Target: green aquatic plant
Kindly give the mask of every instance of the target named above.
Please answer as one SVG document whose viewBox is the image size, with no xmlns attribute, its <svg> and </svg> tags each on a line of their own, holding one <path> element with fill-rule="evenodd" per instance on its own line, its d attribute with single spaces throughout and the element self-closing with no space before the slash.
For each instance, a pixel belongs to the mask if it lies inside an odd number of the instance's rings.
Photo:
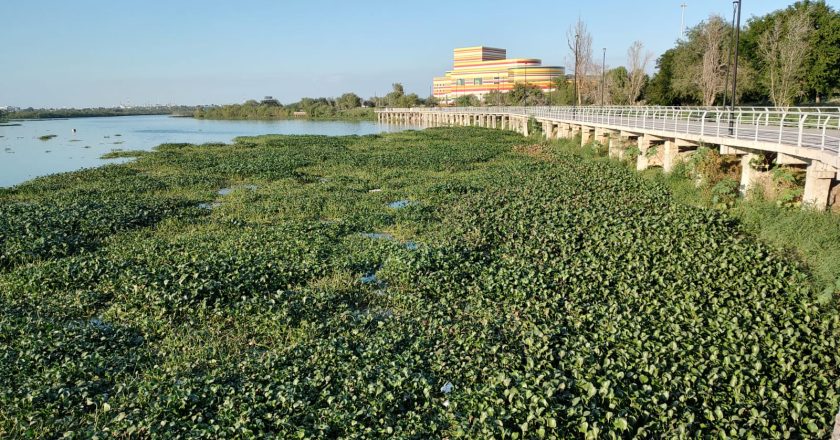
<svg viewBox="0 0 840 440">
<path fill-rule="evenodd" d="M 758 241 L 724 212 L 678 204 L 663 185 L 644 179 L 620 164 L 557 151 L 535 156 L 517 149 L 525 139 L 510 132 L 462 127 L 370 136 L 269 136 L 237 139 L 232 145 L 165 144 L 129 163 L 40 178 L 0 193 L 0 437 L 70 437 L 487 438 L 649 437 L 826 438 L 840 399 L 838 314 L 815 303 L 807 273 L 795 262 Z"/>
</svg>

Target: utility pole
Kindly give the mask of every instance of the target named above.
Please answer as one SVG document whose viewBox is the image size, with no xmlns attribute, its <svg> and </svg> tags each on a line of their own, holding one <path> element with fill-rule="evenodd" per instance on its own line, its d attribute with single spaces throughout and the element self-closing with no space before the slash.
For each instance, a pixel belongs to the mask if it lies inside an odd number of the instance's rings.
<svg viewBox="0 0 840 440">
<path fill-rule="evenodd" d="M 733 79 L 732 90 L 731 109 L 731 113 L 734 113 L 735 106 L 737 102 L 737 75 L 739 51 L 740 22 L 741 16 L 742 0 L 734 0 L 733 3 L 737 5 L 737 21 L 735 29 L 735 43 L 734 60 Z M 734 121 L 730 118 L 729 130 L 730 134 L 733 134 L 733 125 Z"/>
<path fill-rule="evenodd" d="M 574 79 L 574 99 L 573 106 L 576 106 L 578 103 L 578 54 L 579 34 L 575 34 L 575 52 L 574 57 L 575 55 Z"/>
<path fill-rule="evenodd" d="M 685 10 L 687 6 L 686 2 L 680 5 L 681 9 L 681 17 L 680 38 L 684 38 L 685 34 L 685 19 L 684 21 L 685 14 Z"/>
<path fill-rule="evenodd" d="M 602 69 L 602 75 L 601 96 L 601 106 L 605 106 L 605 60 L 606 48 L 603 48 Z"/>
<path fill-rule="evenodd" d="M 732 24 L 733 38 L 730 38 L 730 47 L 728 53 L 727 69 L 724 89 L 723 104 L 724 109 L 727 105 L 727 97 L 729 85 L 729 78 L 731 70 L 732 64 L 732 52 L 734 49 L 733 39 L 734 39 L 734 31 L 736 23 L 736 11 L 735 9 L 736 5 L 733 1 Z"/>
</svg>

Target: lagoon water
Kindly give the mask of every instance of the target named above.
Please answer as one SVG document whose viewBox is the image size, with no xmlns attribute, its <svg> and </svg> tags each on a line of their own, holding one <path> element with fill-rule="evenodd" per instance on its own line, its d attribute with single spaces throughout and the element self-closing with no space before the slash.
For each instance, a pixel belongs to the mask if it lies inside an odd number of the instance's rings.
<svg viewBox="0 0 840 440">
<path fill-rule="evenodd" d="M 367 121 L 358 122 L 293 120 L 269 121 L 221 121 L 163 116 L 128 116 L 122 117 L 78 118 L 61 120 L 13 121 L 21 126 L 0 126 L 0 187 L 12 186 L 39 176 L 120 162 L 131 159 L 103 160 L 100 156 L 114 150 L 149 150 L 163 143 L 187 143 L 230 142 L 238 136 L 273 134 L 361 135 L 397 131 L 416 127 L 390 125 Z M 57 136 L 45 141 L 38 138 L 47 135 Z"/>
</svg>

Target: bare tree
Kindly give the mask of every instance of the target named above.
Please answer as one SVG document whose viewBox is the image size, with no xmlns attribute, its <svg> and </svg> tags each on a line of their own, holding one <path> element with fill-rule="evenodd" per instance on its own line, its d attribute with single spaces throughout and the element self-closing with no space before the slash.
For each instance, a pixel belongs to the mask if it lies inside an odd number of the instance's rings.
<svg viewBox="0 0 840 440">
<path fill-rule="evenodd" d="M 579 18 L 575 25 L 570 27 L 567 32 L 567 41 L 570 49 L 575 60 L 575 73 L 578 90 L 578 105 L 582 105 L 585 100 L 589 102 L 594 102 L 593 97 L 597 93 L 598 81 L 593 81 L 593 75 L 596 71 L 593 59 L 592 46 L 592 37 L 587 28 L 586 24 Z"/>
<path fill-rule="evenodd" d="M 721 93 L 726 86 L 725 81 L 725 74 L 727 67 L 725 60 L 725 42 L 728 34 L 726 24 L 722 17 L 713 14 L 700 30 L 700 41 L 702 53 L 702 59 L 699 79 L 699 84 L 702 94 L 703 105 L 709 106 L 713 105 L 717 96 Z"/>
<path fill-rule="evenodd" d="M 776 19 L 774 24 L 761 35 L 759 41 L 759 52 L 764 60 L 767 71 L 767 78 L 771 99 L 776 106 L 788 106 L 792 104 L 794 98 L 802 93 L 802 80 L 804 75 L 803 62 L 807 57 L 810 48 L 809 37 L 812 30 L 810 19 L 810 7 L 795 11 L 786 18 L 780 17 Z"/>
<path fill-rule="evenodd" d="M 653 53 L 649 51 L 644 52 L 644 46 L 642 42 L 637 40 L 630 47 L 627 52 L 627 61 L 628 77 L 626 83 L 625 89 L 628 103 L 632 104 L 636 104 L 644 84 L 645 78 L 645 73 L 648 65 L 653 57 Z"/>
</svg>

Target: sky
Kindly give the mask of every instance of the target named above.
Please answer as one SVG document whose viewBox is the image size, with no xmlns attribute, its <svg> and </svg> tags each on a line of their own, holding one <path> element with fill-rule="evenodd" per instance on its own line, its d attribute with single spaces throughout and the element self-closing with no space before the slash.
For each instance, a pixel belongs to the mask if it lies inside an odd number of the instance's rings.
<svg viewBox="0 0 840 440">
<path fill-rule="evenodd" d="M 351 91 L 365 97 L 385 95 L 395 81 L 403 83 L 407 91 L 428 97 L 432 78 L 451 68 L 452 48 L 479 45 L 507 48 L 508 57 L 541 58 L 545 65 L 571 66 L 566 31 L 580 17 L 591 31 L 596 59 L 605 47 L 607 67 L 625 64 L 626 51 L 633 41 L 639 40 L 656 56 L 672 46 L 680 34 L 681 3 L 686 3 L 685 22 L 689 28 L 715 12 L 731 18 L 732 0 L 596 0 L 574 1 L 548 0 L 484 1 L 318 0 L 54 0 L 24 1 L 0 0 L 0 106 L 39 107 L 86 107 L 153 104 L 228 104 L 271 95 L 286 103 L 305 97 L 335 96 Z M 790 5 L 794 0 L 745 0 L 741 22 Z"/>
</svg>

